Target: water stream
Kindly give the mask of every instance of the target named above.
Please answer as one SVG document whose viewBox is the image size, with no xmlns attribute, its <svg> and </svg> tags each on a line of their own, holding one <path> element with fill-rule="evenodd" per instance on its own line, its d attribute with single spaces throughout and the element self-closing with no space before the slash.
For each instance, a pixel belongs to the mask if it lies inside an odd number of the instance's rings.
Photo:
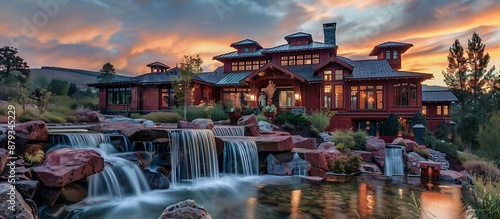
<svg viewBox="0 0 500 219">
<path fill-rule="evenodd" d="M 403 151 L 402 147 L 392 147 L 386 146 L 385 150 L 385 154 L 384 175 L 386 176 L 399 175 L 403 175 L 404 173 Z"/>
<path fill-rule="evenodd" d="M 223 163 L 223 172 L 233 174 L 241 174 L 245 176 L 253 175 L 257 175 L 259 172 L 259 164 L 257 147 L 254 141 L 230 141 L 228 142 L 224 142 Z"/>
<path fill-rule="evenodd" d="M 243 126 L 214 126 L 212 130 L 215 136 L 244 136 L 245 127 Z"/>
</svg>

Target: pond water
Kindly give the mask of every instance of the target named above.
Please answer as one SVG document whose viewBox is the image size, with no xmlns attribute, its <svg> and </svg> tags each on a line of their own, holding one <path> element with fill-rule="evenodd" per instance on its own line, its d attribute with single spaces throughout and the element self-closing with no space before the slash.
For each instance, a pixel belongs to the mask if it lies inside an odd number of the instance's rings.
<svg viewBox="0 0 500 219">
<path fill-rule="evenodd" d="M 213 218 L 266 219 L 274 219 L 287 218 L 293 219 L 322 218 L 395 218 L 401 216 L 405 218 L 418 218 L 418 214 L 424 215 L 428 218 L 466 218 L 463 205 L 461 201 L 461 188 L 452 184 L 424 182 L 419 178 L 409 177 L 387 177 L 379 175 L 361 174 L 350 182 L 342 183 L 325 182 L 317 183 L 307 182 L 302 178 L 271 176 L 269 175 L 244 177 L 240 176 L 223 176 L 215 180 L 199 180 L 188 184 L 179 182 L 173 189 L 150 191 L 138 196 L 117 199 L 102 197 L 98 199 L 87 199 L 80 203 L 68 206 L 69 213 L 66 218 L 132 219 L 141 218 L 157 218 L 167 206 L 186 199 L 194 199 L 196 203 L 204 206 Z M 415 202 L 422 206 L 422 212 L 415 206 Z"/>
</svg>

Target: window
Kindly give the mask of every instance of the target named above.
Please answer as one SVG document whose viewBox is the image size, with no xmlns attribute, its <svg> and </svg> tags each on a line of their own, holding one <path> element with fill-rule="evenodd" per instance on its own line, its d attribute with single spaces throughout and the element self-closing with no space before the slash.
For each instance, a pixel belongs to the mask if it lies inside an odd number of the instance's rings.
<svg viewBox="0 0 500 219">
<path fill-rule="evenodd" d="M 413 106 L 417 105 L 417 88 L 416 84 L 402 83 L 398 84 L 393 85 L 393 105 L 396 106 L 409 106 L 409 105 Z"/>
<path fill-rule="evenodd" d="M 377 85 L 375 86 L 351 86 L 351 109 L 383 109 L 383 85 Z"/>
<path fill-rule="evenodd" d="M 126 87 L 128 88 L 107 88 L 107 104 L 112 105 L 123 105 L 130 104 L 131 102 L 131 91 L 130 87 Z"/>
<path fill-rule="evenodd" d="M 330 108 L 331 106 L 331 98 L 332 86 L 330 85 L 325 85 L 324 88 L 324 108 Z"/>
<path fill-rule="evenodd" d="M 335 70 L 335 74 L 334 76 L 335 80 L 343 80 L 343 71 L 341 70 Z"/>
<path fill-rule="evenodd" d="M 244 50 L 244 52 L 249 52 L 249 48 L 247 47 L 245 47 Z"/>
<path fill-rule="evenodd" d="M 398 55 L 398 51 L 396 50 L 394 51 L 393 52 L 393 59 L 398 59 L 399 58 Z"/>
<path fill-rule="evenodd" d="M 443 115 L 449 115 L 449 112 L 448 105 L 444 105 L 443 108 Z"/>
<path fill-rule="evenodd" d="M 257 70 L 267 63 L 271 61 L 269 60 L 260 60 L 262 61 L 258 61 L 232 62 L 231 65 L 231 70 L 234 71 L 246 71 Z"/>
<path fill-rule="evenodd" d="M 343 85 L 335 85 L 334 88 L 334 103 L 333 107 L 336 108 L 343 108 Z"/>
<path fill-rule="evenodd" d="M 422 106 L 422 114 L 425 115 L 427 114 L 427 106 Z"/>
<path fill-rule="evenodd" d="M 440 106 L 437 106 L 437 110 L 436 114 L 439 115 L 443 114 L 442 113 L 442 106 L 438 105 Z"/>
<path fill-rule="evenodd" d="M 390 59 L 391 57 L 391 52 L 390 51 L 386 51 L 386 59 Z"/>
<path fill-rule="evenodd" d="M 175 98 L 174 89 L 172 88 L 163 87 L 161 91 L 162 103 L 162 108 L 170 108 L 175 106 Z"/>
<path fill-rule="evenodd" d="M 294 106 L 295 100 L 295 95 L 293 90 L 283 90 L 279 92 L 279 107 L 283 107 Z"/>
<path fill-rule="evenodd" d="M 332 72 L 330 70 L 326 70 L 325 69 L 324 74 L 323 78 L 324 76 L 324 81 L 331 81 L 332 79 Z"/>
<path fill-rule="evenodd" d="M 241 104 L 245 106 L 246 102 L 244 99 L 244 94 L 248 94 L 250 91 L 250 89 L 246 88 L 223 88 L 223 92 L 222 90 L 223 96 L 223 102 L 226 103 L 231 103 L 231 94 L 235 94 L 239 96 L 240 98 Z"/>
<path fill-rule="evenodd" d="M 319 54 L 315 54 L 309 55 L 311 54 L 307 55 L 300 55 L 282 56 L 280 57 L 281 63 L 282 66 L 295 65 L 303 65 L 318 64 L 319 62 Z"/>
</svg>

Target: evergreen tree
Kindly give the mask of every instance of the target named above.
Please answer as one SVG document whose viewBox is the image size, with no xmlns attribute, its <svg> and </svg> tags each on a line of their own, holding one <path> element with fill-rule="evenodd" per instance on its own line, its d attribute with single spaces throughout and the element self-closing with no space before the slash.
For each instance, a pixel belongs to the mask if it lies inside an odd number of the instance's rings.
<svg viewBox="0 0 500 219">
<path fill-rule="evenodd" d="M 465 112 L 466 108 L 465 108 L 467 96 L 467 83 L 469 76 L 467 73 L 467 60 L 464 56 L 464 50 L 457 38 L 452 45 L 449 50 L 448 61 L 448 68 L 442 72 L 444 76 L 444 81 L 448 87 L 452 89 L 457 96 L 459 100 L 461 107 L 462 111 Z"/>
<path fill-rule="evenodd" d="M 78 89 L 75 83 L 71 82 L 69 85 L 68 96 L 70 96 L 79 91 L 78 90 Z"/>
<path fill-rule="evenodd" d="M 98 83 L 99 82 L 110 82 L 114 80 L 116 73 L 116 71 L 113 65 L 109 62 L 108 62 L 103 65 L 102 69 L 101 69 L 98 71 L 102 73 L 101 74 L 97 76 Z"/>
<path fill-rule="evenodd" d="M 468 45 L 467 50 L 468 58 L 467 62 L 470 72 L 470 76 L 467 82 L 467 90 L 473 94 L 473 103 L 474 111 L 477 110 L 477 107 L 480 96 L 486 88 L 488 78 L 484 76 L 489 74 L 486 69 L 489 62 L 490 57 L 488 53 L 485 54 L 485 45 L 482 40 L 477 33 L 473 33 L 472 38 L 468 40 Z M 491 72 L 495 71 L 493 67 L 490 71 Z"/>
</svg>

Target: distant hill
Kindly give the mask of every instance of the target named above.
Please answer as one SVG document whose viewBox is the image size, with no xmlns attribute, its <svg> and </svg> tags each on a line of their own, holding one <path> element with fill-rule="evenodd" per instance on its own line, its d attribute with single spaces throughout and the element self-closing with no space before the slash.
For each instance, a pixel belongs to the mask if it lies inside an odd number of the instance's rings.
<svg viewBox="0 0 500 219">
<path fill-rule="evenodd" d="M 49 81 L 53 79 L 58 79 L 65 80 L 71 83 L 71 82 L 76 84 L 78 89 L 84 89 L 88 87 L 87 84 L 93 83 L 97 83 L 97 77 L 100 73 L 100 72 L 66 68 L 43 66 L 45 67 L 31 69 L 31 79 L 32 81 L 40 75 L 44 75 L 47 79 Z M 115 75 L 115 81 L 126 81 L 130 80 L 130 77 L 121 75 Z"/>
</svg>

